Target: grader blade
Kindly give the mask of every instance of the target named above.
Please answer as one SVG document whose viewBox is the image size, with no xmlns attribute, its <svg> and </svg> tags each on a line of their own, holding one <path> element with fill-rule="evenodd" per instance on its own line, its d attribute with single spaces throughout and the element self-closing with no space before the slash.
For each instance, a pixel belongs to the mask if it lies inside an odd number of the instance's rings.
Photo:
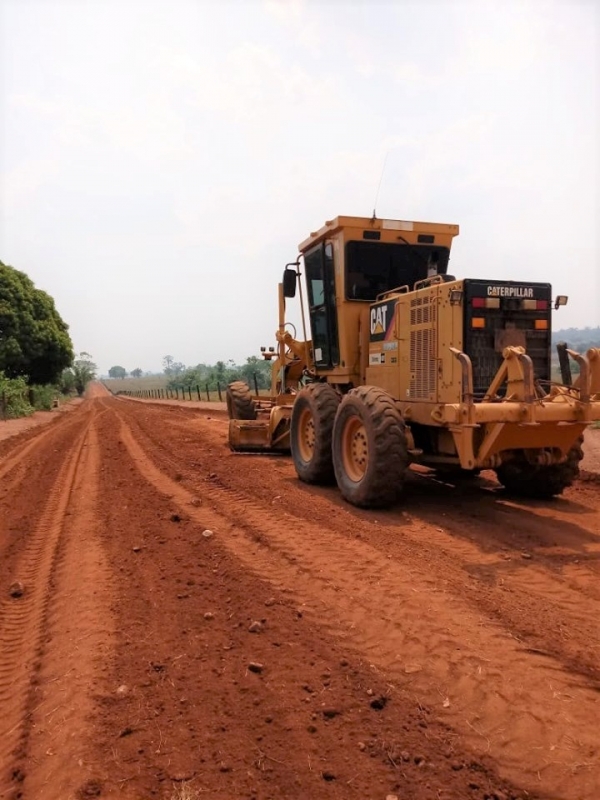
<svg viewBox="0 0 600 800">
<path fill-rule="evenodd" d="M 230 419 L 229 426 L 229 445 L 234 452 L 264 453 L 288 453 L 290 449 L 290 426 L 291 404 L 282 406 L 273 406 L 267 416 L 252 420 Z"/>
<path fill-rule="evenodd" d="M 239 452 L 271 452 L 270 428 L 268 420 L 245 420 L 231 419 L 229 425 L 229 444 L 232 450 Z"/>
</svg>

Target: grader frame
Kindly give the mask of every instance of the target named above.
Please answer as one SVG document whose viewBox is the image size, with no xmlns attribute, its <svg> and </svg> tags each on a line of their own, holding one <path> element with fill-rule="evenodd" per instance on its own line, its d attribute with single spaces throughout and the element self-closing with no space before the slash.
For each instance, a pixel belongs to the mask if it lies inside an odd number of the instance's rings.
<svg viewBox="0 0 600 800">
<path fill-rule="evenodd" d="M 302 243 L 299 249 L 306 262 L 323 243 L 332 242 L 331 252 L 338 261 L 330 273 L 335 302 L 335 324 L 340 339 L 336 363 L 326 363 L 315 342 L 306 335 L 304 298 L 300 289 L 304 341 L 287 330 L 285 300 L 294 295 L 301 261 L 287 264 L 279 291 L 279 323 L 276 335 L 277 347 L 262 352 L 272 363 L 271 397 L 254 400 L 253 419 L 239 419 L 231 412 L 229 442 L 235 451 L 292 453 L 299 478 L 313 484 L 336 480 L 346 500 L 362 506 L 387 505 L 396 498 L 409 462 L 417 462 L 436 469 L 460 469 L 465 475 L 492 468 L 507 487 L 540 496 L 560 493 L 576 474 L 581 454 L 580 441 L 587 425 L 600 418 L 600 349 L 591 349 L 584 355 L 568 350 L 580 371 L 575 383 L 541 381 L 525 345 L 509 344 L 496 351 L 499 365 L 483 392 L 473 364 L 465 321 L 468 281 L 458 281 L 431 268 L 430 251 L 427 275 L 411 284 L 392 286 L 361 306 L 349 297 L 343 247 L 368 231 L 390 241 L 388 232 L 402 230 L 398 238 L 411 250 L 419 240 L 440 237 L 448 250 L 459 227 L 394 221 L 386 228 L 381 221 L 343 217 L 332 221 Z M 550 291 L 548 285 L 496 285 L 491 293 L 515 295 Z M 509 321 L 495 341 L 524 342 L 528 334 Z M 373 466 L 373 458 L 385 459 L 385 439 L 396 447 L 395 464 Z M 431 304 L 432 317 L 411 317 L 408 308 Z M 518 301 L 528 308 L 547 307 L 547 301 Z M 515 320 L 514 303 L 505 314 L 507 320 Z M 549 311 L 539 329 L 549 331 Z M 418 369 L 427 370 L 428 380 L 420 382 Z M 312 314 L 314 301 L 309 288 L 307 300 Z M 500 310 L 500 300 L 488 304 Z"/>
</svg>

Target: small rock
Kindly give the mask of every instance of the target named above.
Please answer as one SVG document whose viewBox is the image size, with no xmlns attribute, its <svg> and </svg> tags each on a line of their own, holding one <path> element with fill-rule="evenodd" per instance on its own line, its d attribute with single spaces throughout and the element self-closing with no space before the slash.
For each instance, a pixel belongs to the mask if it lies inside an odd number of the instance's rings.
<svg viewBox="0 0 600 800">
<path fill-rule="evenodd" d="M 328 770 L 326 770 L 322 772 L 322 776 L 323 780 L 330 782 L 331 781 L 336 780 L 336 775 L 332 772 Z"/>
<path fill-rule="evenodd" d="M 16 598 L 21 597 L 24 593 L 25 589 L 23 583 L 19 581 L 16 581 L 11 584 L 9 591 L 11 597 Z"/>
<path fill-rule="evenodd" d="M 128 726 L 121 730 L 119 734 L 119 738 L 123 738 L 131 735 L 134 731 L 134 729 L 129 726 Z"/>
<path fill-rule="evenodd" d="M 316 733 L 317 732 L 317 728 L 315 725 L 311 724 L 307 726 L 307 731 L 312 734 Z"/>
<path fill-rule="evenodd" d="M 451 769 L 455 771 L 459 771 L 463 769 L 463 764 L 459 762 L 455 761 L 451 763 Z"/>
<path fill-rule="evenodd" d="M 425 760 L 423 756 L 421 755 L 416 755 L 414 758 L 414 763 L 418 766 L 424 764 Z"/>
<path fill-rule="evenodd" d="M 119 696 L 124 696 L 128 694 L 130 690 L 128 686 L 124 684 L 122 685 L 121 685 L 117 688 L 116 693 Z"/>
<path fill-rule="evenodd" d="M 404 672 L 407 674 L 411 674 L 419 672 L 422 670 L 422 666 L 418 664 L 414 663 L 410 663 L 405 665 Z"/>
<path fill-rule="evenodd" d="M 274 597 L 267 599 L 264 604 L 265 606 L 269 607 L 274 605 L 276 601 Z"/>
<path fill-rule="evenodd" d="M 260 621 L 253 621 L 247 630 L 251 633 L 258 633 L 262 632 L 263 627 Z"/>
<path fill-rule="evenodd" d="M 207 539 L 212 537 L 214 535 L 213 531 L 209 529 L 205 529 L 202 533 L 202 536 Z"/>
<path fill-rule="evenodd" d="M 327 719 L 332 719 L 341 714 L 339 710 L 335 708 L 330 707 L 322 710 L 322 712 L 323 716 Z"/>
<path fill-rule="evenodd" d="M 409 762 L 410 760 L 410 753 L 407 751 L 402 751 L 401 753 L 401 757 L 404 762 Z"/>
<path fill-rule="evenodd" d="M 358 747 L 361 752 L 364 752 L 366 748 L 366 744 L 362 741 L 358 743 Z"/>
<path fill-rule="evenodd" d="M 258 662 L 250 662 L 248 665 L 248 670 L 254 673 L 258 673 L 258 674 L 262 673 L 262 672 L 264 668 L 263 664 L 262 664 Z"/>
<path fill-rule="evenodd" d="M 202 505 L 202 500 L 199 498 L 194 498 L 190 501 L 190 505 L 195 506 L 193 507 L 198 507 Z"/>
<path fill-rule="evenodd" d="M 532 555 L 530 553 L 526 552 L 522 552 L 521 555 L 522 558 L 527 560 L 532 559 Z"/>
<path fill-rule="evenodd" d="M 226 773 L 231 771 L 231 767 L 227 764 L 223 762 L 221 762 L 219 768 L 220 772 L 225 773 Z"/>
<path fill-rule="evenodd" d="M 204 619 L 207 620 L 213 620 L 214 618 L 214 614 L 211 612 L 206 612 L 204 615 Z"/>
<path fill-rule="evenodd" d="M 398 800 L 398 796 L 397 795 L 389 794 L 386 796 L 386 800 Z"/>
<path fill-rule="evenodd" d="M 135 546 L 132 548 L 133 552 L 140 552 L 142 548 L 140 547 L 142 546 Z"/>
<path fill-rule="evenodd" d="M 265 717 L 265 721 L 268 725 L 269 724 L 273 722 L 273 717 L 269 715 Z"/>
<path fill-rule="evenodd" d="M 347 667 L 349 663 L 347 659 L 343 658 L 340 661 L 340 666 L 343 667 Z"/>
</svg>

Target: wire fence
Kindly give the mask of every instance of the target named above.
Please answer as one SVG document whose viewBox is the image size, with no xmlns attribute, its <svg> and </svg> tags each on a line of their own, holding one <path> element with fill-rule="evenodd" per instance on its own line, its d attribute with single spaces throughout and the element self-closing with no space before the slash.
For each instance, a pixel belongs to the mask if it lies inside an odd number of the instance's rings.
<svg viewBox="0 0 600 800">
<path fill-rule="evenodd" d="M 199 384 L 174 386 L 159 388 L 114 390 L 104 382 L 104 386 L 115 396 L 124 396 L 145 399 L 168 399 L 193 401 L 221 402 L 225 401 L 226 386 L 217 381 L 216 390 L 207 383 L 202 386 Z M 262 393 L 258 386 L 258 377 L 255 373 L 253 377 L 254 391 L 257 397 Z M 262 390 L 263 394 L 269 391 Z"/>
</svg>

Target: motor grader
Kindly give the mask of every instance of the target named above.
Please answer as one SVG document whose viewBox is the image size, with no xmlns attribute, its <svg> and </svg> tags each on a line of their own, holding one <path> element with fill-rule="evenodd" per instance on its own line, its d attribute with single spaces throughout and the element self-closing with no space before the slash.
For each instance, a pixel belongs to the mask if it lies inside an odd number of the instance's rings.
<svg viewBox="0 0 600 800">
<path fill-rule="evenodd" d="M 400 496 L 410 463 L 422 464 L 454 479 L 491 468 L 509 491 L 534 498 L 560 494 L 577 476 L 583 432 L 591 422 L 600 418 L 600 349 L 591 349 L 585 355 L 563 348 L 561 354 L 561 380 L 551 380 L 551 312 L 567 302 L 565 295 L 552 299 L 550 284 L 486 279 L 457 279 L 448 273 L 452 241 L 459 232 L 458 225 L 341 216 L 329 221 L 300 244 L 298 260 L 286 265 L 279 289 L 279 322 L 276 347 L 260 348 L 272 365 L 271 396 L 254 397 L 245 383 L 235 382 L 228 387 L 229 443 L 236 452 L 291 452 L 298 478 L 313 485 L 336 482 L 345 500 L 360 507 L 385 507 Z M 303 339 L 286 320 L 286 301 L 299 290 Z M 569 379 L 572 361 L 579 367 L 576 381 Z M 306 289 L 299 280 L 302 264 Z"/>
</svg>

